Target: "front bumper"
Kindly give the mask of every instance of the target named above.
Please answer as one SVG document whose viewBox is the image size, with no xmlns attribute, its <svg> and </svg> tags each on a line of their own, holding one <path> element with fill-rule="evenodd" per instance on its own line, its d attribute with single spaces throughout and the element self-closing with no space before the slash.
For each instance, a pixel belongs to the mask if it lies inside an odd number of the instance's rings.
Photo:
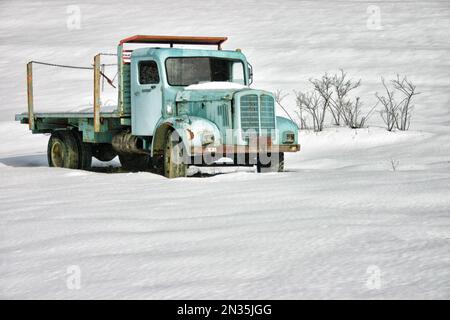
<svg viewBox="0 0 450 320">
<path fill-rule="evenodd" d="M 292 152 L 296 152 L 300 151 L 300 144 L 293 144 L 291 145 L 274 145 L 268 146 L 262 145 L 253 147 L 241 145 L 224 145 L 214 146 L 192 147 L 191 150 L 191 155 L 198 155 L 207 153 L 210 154 L 212 153 L 217 154 L 226 154 L 257 153 L 271 153 Z"/>
</svg>

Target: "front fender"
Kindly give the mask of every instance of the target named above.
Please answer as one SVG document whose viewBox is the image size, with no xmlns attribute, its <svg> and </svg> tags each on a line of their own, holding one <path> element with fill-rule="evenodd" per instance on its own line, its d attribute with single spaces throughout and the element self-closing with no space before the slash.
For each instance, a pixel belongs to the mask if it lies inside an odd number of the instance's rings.
<svg viewBox="0 0 450 320">
<path fill-rule="evenodd" d="M 181 117 L 172 117 L 158 120 L 152 142 L 152 153 L 163 151 L 166 135 L 169 130 L 175 130 L 181 138 L 188 156 L 191 155 L 191 151 L 192 147 L 196 147 L 209 146 L 214 147 L 220 145 L 222 141 L 220 132 L 217 126 L 212 122 L 203 118 L 191 116 L 185 116 Z M 213 141 L 205 145 L 205 140 L 203 139 L 211 136 L 215 138 Z"/>
<path fill-rule="evenodd" d="M 279 144 L 285 144 L 286 139 L 286 135 L 289 133 L 293 133 L 295 138 L 293 144 L 298 144 L 298 135 L 299 129 L 296 123 L 291 120 L 284 117 L 277 116 L 276 118 L 277 122 L 277 127 L 279 135 Z"/>
</svg>

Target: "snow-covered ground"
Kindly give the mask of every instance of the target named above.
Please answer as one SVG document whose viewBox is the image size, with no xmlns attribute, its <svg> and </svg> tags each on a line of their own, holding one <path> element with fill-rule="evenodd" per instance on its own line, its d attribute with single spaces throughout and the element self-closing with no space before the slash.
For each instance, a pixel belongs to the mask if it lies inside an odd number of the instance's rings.
<svg viewBox="0 0 450 320">
<path fill-rule="evenodd" d="M 450 1 L 438 1 L 207 1 L 170 2 L 166 1 L 98 1 L 0 1 L 0 95 L 2 103 L 0 120 L 0 298 L 254 298 L 450 298 L 450 59 Z M 242 48 L 255 68 L 255 87 L 270 90 L 306 89 L 308 79 L 342 67 L 352 76 L 364 79 L 360 93 L 367 109 L 374 103 L 373 93 L 380 90 L 379 76 L 391 77 L 398 73 L 408 75 L 422 93 L 417 98 L 410 132 L 386 132 L 376 114 L 369 121 L 369 128 L 356 130 L 328 127 L 323 133 L 300 132 L 302 151 L 287 156 L 285 173 L 256 174 L 248 168 L 222 170 L 210 168 L 211 177 L 169 180 L 149 173 L 105 173 L 101 166 L 118 166 L 116 159 L 106 165 L 96 161 L 94 172 L 48 168 L 46 162 L 47 136 L 32 136 L 25 126 L 13 122 L 13 115 L 26 109 L 25 62 L 32 59 L 87 66 L 96 52 L 114 52 L 118 39 L 134 34 L 154 34 L 230 36 L 225 49 Z M 36 108 L 56 110 L 79 108 L 90 103 L 91 79 L 79 71 L 63 72 L 36 66 Z M 66 25 L 68 4 L 81 8 L 81 30 L 69 30 Z M 366 27 L 368 5 L 377 5 L 381 11 L 381 30 L 371 30 Z M 73 270 L 82 272 L 79 290 L 72 288 Z M 289 110 L 295 110 L 291 95 L 287 100 Z"/>
</svg>

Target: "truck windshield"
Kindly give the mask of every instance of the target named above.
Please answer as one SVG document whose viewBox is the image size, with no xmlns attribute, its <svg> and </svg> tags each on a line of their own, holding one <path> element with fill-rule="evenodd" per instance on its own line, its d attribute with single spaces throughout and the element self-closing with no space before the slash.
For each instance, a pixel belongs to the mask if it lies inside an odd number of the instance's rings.
<svg viewBox="0 0 450 320">
<path fill-rule="evenodd" d="M 175 58 L 168 58 L 166 61 L 166 65 L 167 79 L 170 86 L 186 86 L 203 82 L 222 81 L 245 84 L 244 75 L 244 66 L 241 60 L 236 60 L 211 57 L 177 57 Z"/>
</svg>

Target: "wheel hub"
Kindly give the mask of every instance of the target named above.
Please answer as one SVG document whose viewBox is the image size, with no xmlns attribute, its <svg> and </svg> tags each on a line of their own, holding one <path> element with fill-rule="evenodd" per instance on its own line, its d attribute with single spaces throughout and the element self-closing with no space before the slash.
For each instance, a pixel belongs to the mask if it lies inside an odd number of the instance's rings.
<svg viewBox="0 0 450 320">
<path fill-rule="evenodd" d="M 60 142 L 55 142 L 52 147 L 51 150 L 51 154 L 53 165 L 56 167 L 63 167 L 64 159 L 62 146 Z"/>
</svg>

